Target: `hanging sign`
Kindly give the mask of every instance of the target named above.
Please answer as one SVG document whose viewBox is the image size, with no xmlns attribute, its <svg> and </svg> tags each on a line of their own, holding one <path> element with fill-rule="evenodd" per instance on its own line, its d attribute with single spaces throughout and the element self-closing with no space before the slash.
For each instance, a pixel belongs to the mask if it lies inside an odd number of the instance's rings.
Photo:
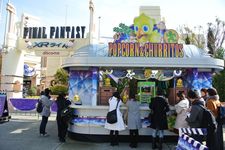
<svg viewBox="0 0 225 150">
<path fill-rule="evenodd" d="M 73 27 L 67 26 L 55 26 L 57 27 L 51 26 L 49 30 L 49 34 L 47 34 L 47 32 L 46 27 L 24 27 L 23 38 L 24 39 L 37 39 L 35 38 L 43 39 L 50 38 L 50 39 L 67 38 L 84 38 L 85 32 L 85 26 L 71 26 Z"/>
<path fill-rule="evenodd" d="M 161 21 L 157 23 L 154 18 L 153 18 L 143 13 L 138 16 L 139 17 L 134 18 L 133 24 L 129 26 L 122 23 L 119 24 L 119 27 L 114 27 L 113 30 L 115 33 L 113 42 L 108 43 L 108 56 L 111 57 L 153 57 L 174 58 L 180 58 L 184 57 L 183 44 L 178 44 L 179 37 L 178 33 L 172 29 L 166 29 L 165 22 Z"/>
<path fill-rule="evenodd" d="M 108 53 L 110 57 L 175 57 L 180 58 L 184 56 L 183 47 L 183 45 L 182 44 L 170 43 L 145 43 L 144 45 L 140 45 L 140 43 L 114 43 L 110 42 L 109 45 L 109 53 Z"/>
</svg>

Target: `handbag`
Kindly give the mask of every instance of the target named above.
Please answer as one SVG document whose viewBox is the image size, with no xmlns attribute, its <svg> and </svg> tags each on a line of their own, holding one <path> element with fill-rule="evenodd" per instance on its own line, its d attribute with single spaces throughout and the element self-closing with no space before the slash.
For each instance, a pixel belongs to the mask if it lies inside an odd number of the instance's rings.
<svg viewBox="0 0 225 150">
<path fill-rule="evenodd" d="M 73 114 L 73 109 L 69 107 L 66 107 L 66 108 L 62 110 L 61 115 L 61 117 L 65 117 L 70 116 Z"/>
<path fill-rule="evenodd" d="M 109 124 L 113 124 L 117 122 L 117 109 L 119 101 L 118 101 L 115 109 L 111 111 L 108 112 L 106 118 L 106 119 Z"/>
</svg>

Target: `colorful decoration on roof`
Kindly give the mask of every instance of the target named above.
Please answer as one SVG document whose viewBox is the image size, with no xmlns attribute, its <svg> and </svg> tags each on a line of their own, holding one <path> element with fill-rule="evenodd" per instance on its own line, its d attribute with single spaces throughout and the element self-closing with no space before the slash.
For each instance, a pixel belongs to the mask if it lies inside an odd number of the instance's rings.
<svg viewBox="0 0 225 150">
<path fill-rule="evenodd" d="M 167 43 L 177 43 L 178 42 L 178 38 L 179 38 L 178 34 L 175 30 L 171 29 L 169 30 L 167 30 L 164 34 L 164 41 Z"/>
<path fill-rule="evenodd" d="M 143 13 L 134 19 L 133 24 L 129 26 L 122 23 L 119 24 L 119 27 L 114 27 L 112 31 L 116 32 L 114 36 L 114 42 L 109 42 L 109 51 L 108 56 L 119 57 L 175 57 L 184 57 L 183 46 L 182 44 L 178 44 L 178 40 L 179 38 L 178 34 L 175 30 L 171 29 L 166 29 L 165 22 L 161 21 L 156 23 L 155 19 Z"/>
<path fill-rule="evenodd" d="M 155 19 L 152 18 L 147 16 L 143 13 L 142 14 L 134 19 L 134 32 L 136 36 L 138 42 L 143 43 L 147 42 L 156 43 L 160 42 L 160 34 L 157 30 L 153 30 L 155 23 Z"/>
</svg>

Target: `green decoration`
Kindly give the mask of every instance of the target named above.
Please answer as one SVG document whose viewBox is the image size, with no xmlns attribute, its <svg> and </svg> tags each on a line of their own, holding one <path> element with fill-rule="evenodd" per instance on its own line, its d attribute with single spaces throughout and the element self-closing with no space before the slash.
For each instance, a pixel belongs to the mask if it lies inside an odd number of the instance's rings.
<svg viewBox="0 0 225 150">
<path fill-rule="evenodd" d="M 171 43 L 172 43 L 176 41 L 176 34 L 175 34 L 171 31 L 170 30 L 167 34 L 168 38 L 168 42 Z"/>
<path fill-rule="evenodd" d="M 129 26 L 126 25 L 122 23 L 121 24 L 120 22 L 119 27 L 114 27 L 113 30 L 114 32 L 119 33 L 130 34 L 132 31 Z"/>
</svg>

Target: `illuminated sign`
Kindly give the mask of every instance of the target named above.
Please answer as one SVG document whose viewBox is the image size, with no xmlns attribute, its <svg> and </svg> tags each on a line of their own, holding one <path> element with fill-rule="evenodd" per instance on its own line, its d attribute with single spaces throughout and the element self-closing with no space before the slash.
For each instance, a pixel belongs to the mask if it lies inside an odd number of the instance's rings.
<svg viewBox="0 0 225 150">
<path fill-rule="evenodd" d="M 44 39 L 48 38 L 52 39 L 65 38 L 84 38 L 85 30 L 86 27 L 84 26 L 71 26 L 73 27 L 67 26 L 62 26 L 58 27 L 51 26 L 49 30 L 49 34 L 47 34 L 47 32 L 46 27 L 24 27 L 23 38 L 24 39 L 33 39 L 40 38 Z"/>
<path fill-rule="evenodd" d="M 182 44 L 172 43 L 145 43 L 144 45 L 140 45 L 140 43 L 114 43 L 110 42 L 108 46 L 109 48 L 109 53 L 108 53 L 110 57 L 161 57 L 182 58 L 184 55 L 183 49 L 183 45 Z"/>
</svg>

